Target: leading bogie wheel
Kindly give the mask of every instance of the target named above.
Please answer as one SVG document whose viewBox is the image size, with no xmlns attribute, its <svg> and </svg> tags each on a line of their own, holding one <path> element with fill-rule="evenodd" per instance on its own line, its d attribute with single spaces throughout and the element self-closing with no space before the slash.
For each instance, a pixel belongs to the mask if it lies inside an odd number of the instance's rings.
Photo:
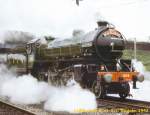
<svg viewBox="0 0 150 115">
<path fill-rule="evenodd" d="M 96 97 L 97 98 L 104 98 L 106 94 L 105 93 L 104 86 L 100 84 L 101 85 L 97 85 L 97 83 L 98 82 L 94 81 L 92 86 L 92 90 Z"/>
</svg>

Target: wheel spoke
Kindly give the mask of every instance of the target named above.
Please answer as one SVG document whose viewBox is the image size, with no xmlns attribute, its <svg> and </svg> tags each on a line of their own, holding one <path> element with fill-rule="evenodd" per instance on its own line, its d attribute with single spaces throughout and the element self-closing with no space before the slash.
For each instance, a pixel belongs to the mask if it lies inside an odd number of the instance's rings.
<svg viewBox="0 0 150 115">
<path fill-rule="evenodd" d="M 104 86 L 100 85 L 98 86 L 96 81 L 93 82 L 92 90 L 95 94 L 97 99 L 98 98 L 103 98 L 105 94 L 104 91 Z"/>
</svg>

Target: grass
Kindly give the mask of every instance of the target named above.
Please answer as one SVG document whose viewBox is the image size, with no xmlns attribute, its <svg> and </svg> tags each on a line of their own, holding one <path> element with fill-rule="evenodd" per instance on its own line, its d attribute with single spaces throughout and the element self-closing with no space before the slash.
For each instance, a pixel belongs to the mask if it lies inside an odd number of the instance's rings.
<svg viewBox="0 0 150 115">
<path fill-rule="evenodd" d="M 150 51 L 138 50 L 137 51 L 137 59 L 138 61 L 142 61 L 142 62 L 146 68 L 147 71 L 150 71 Z M 134 57 L 134 50 L 125 50 L 123 56 L 124 59 L 133 59 Z"/>
</svg>

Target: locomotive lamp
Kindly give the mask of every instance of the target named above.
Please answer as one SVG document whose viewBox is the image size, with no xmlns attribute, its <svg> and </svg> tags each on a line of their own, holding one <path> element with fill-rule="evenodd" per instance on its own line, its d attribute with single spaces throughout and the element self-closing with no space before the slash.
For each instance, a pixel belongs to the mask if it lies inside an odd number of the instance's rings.
<svg viewBox="0 0 150 115">
<path fill-rule="evenodd" d="M 105 82 L 110 83 L 112 82 L 112 74 L 107 74 L 103 76 L 105 77 L 104 78 Z"/>
<path fill-rule="evenodd" d="M 139 74 L 137 77 L 137 79 L 139 82 L 143 82 L 144 80 L 144 75 L 143 74 Z"/>
</svg>

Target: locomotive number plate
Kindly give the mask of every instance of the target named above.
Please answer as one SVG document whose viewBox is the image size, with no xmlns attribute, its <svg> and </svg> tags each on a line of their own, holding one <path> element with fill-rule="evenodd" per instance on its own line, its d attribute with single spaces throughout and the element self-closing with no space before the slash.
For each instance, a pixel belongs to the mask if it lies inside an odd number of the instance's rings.
<svg viewBox="0 0 150 115">
<path fill-rule="evenodd" d="M 121 35 L 119 32 L 114 29 L 109 29 L 102 34 L 105 36 L 107 36 L 112 35 L 120 37 Z"/>
<path fill-rule="evenodd" d="M 123 74 L 122 76 L 125 78 L 130 78 L 130 74 Z"/>
</svg>

